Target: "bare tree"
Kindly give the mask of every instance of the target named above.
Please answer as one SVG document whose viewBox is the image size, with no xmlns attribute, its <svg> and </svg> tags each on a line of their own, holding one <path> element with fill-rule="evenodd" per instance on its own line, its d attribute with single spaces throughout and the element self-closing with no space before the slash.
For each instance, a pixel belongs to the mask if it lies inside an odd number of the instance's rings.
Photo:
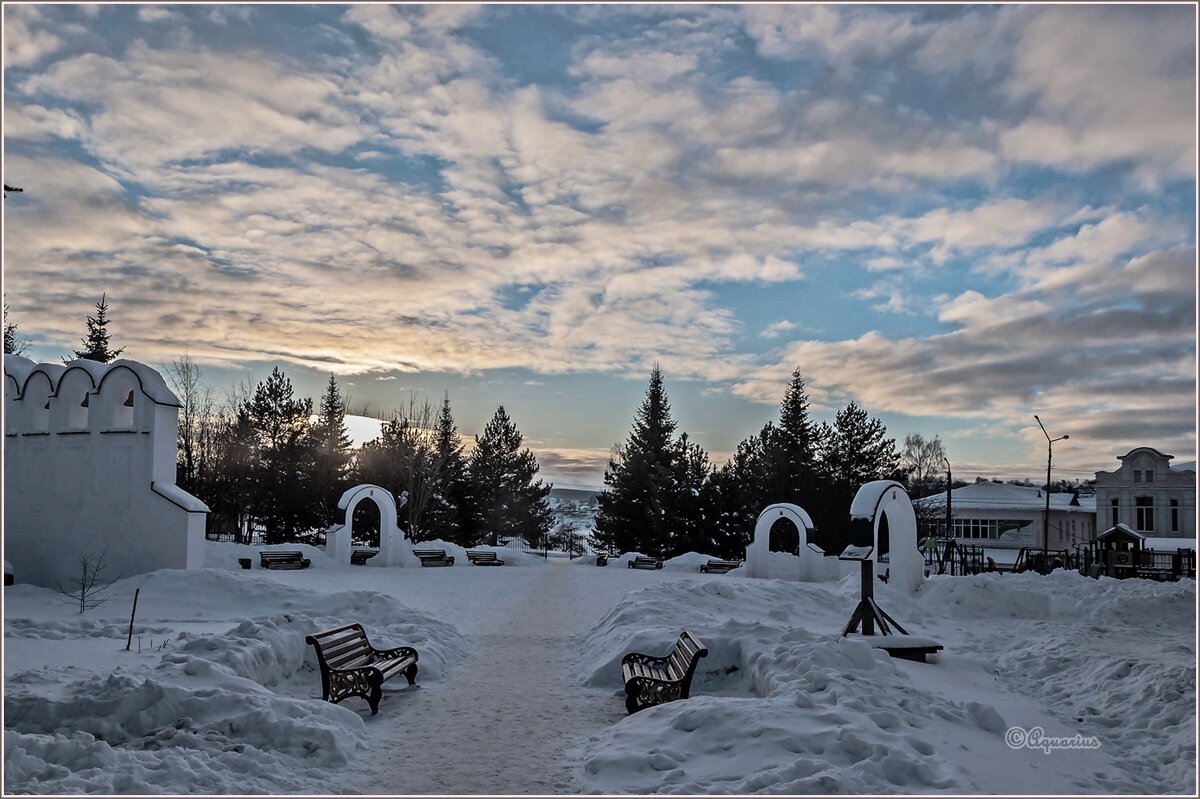
<svg viewBox="0 0 1200 799">
<path fill-rule="evenodd" d="M 61 582 L 57 583 L 59 592 L 78 604 L 80 614 L 105 603 L 107 599 L 98 596 L 105 591 L 115 582 L 116 578 L 105 580 L 103 576 L 105 557 L 103 551 L 97 557 L 85 552 L 79 558 L 80 576 L 70 582 L 68 587 L 64 587 Z"/>
<path fill-rule="evenodd" d="M 920 433 L 906 434 L 901 457 L 902 466 L 909 476 L 909 487 L 916 497 L 928 495 L 937 483 L 943 471 L 946 454 L 944 447 L 938 435 L 927 441 Z"/>
<path fill-rule="evenodd" d="M 213 392 L 211 388 L 201 382 L 201 369 L 189 353 L 184 355 L 165 365 L 163 369 L 168 381 L 180 400 L 179 423 L 178 431 L 179 445 L 178 484 L 192 493 L 205 493 L 202 488 L 207 482 L 212 465 L 217 417 Z"/>
<path fill-rule="evenodd" d="M 448 453 L 440 452 L 435 444 L 438 409 L 427 399 L 420 403 L 412 393 L 406 408 L 397 411 L 384 423 L 380 438 L 365 444 L 359 456 L 360 473 L 365 480 L 383 485 L 398 494 L 407 493 L 407 501 L 398 512 L 405 521 L 410 540 L 421 541 L 427 534 L 424 523 L 433 495 L 448 464 Z"/>
</svg>

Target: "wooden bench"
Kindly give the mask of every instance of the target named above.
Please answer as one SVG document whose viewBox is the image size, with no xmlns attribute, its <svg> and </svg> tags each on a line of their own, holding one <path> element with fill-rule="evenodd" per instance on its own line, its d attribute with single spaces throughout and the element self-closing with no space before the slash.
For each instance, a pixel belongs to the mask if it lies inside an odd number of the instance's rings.
<svg viewBox="0 0 1200 799">
<path fill-rule="evenodd" d="M 468 550 L 466 554 L 472 564 L 478 566 L 500 566 L 504 565 L 504 561 L 498 559 L 497 553 L 488 551 L 472 551 Z"/>
<path fill-rule="evenodd" d="M 260 551 L 260 567 L 266 569 L 276 568 L 291 569 L 301 569 L 311 567 L 310 559 L 304 558 L 301 551 Z"/>
<path fill-rule="evenodd" d="M 378 550 L 362 549 L 357 549 L 352 551 L 351 562 L 354 565 L 366 565 L 366 561 L 378 554 Z"/>
<path fill-rule="evenodd" d="M 371 707 L 372 715 L 376 715 L 382 694 L 382 683 L 398 674 L 404 674 L 410 685 L 414 684 L 417 673 L 418 652 L 409 646 L 390 649 L 377 649 L 371 645 L 361 624 L 351 623 L 344 626 L 306 636 L 305 642 L 315 647 L 321 672 L 323 699 L 335 704 L 350 696 L 359 696 L 365 699 Z"/>
<path fill-rule="evenodd" d="M 699 571 L 703 573 L 709 573 L 724 574 L 731 570 L 742 567 L 742 562 L 715 559 L 711 559 L 705 564 L 700 565 Z"/>
<path fill-rule="evenodd" d="M 445 550 L 414 550 L 414 554 L 420 559 L 422 567 L 433 566 L 452 566 L 454 562 L 454 557 L 446 554 Z"/>
<path fill-rule="evenodd" d="M 706 656 L 708 651 L 699 640 L 685 630 L 667 657 L 657 657 L 634 652 L 625 655 L 622 660 L 622 676 L 627 696 L 626 701 L 627 710 L 631 714 L 650 706 L 689 697 L 691 684 L 699 659 Z"/>
<path fill-rule="evenodd" d="M 662 569 L 662 561 L 653 557 L 641 556 L 637 556 L 628 562 L 628 568 Z"/>
</svg>

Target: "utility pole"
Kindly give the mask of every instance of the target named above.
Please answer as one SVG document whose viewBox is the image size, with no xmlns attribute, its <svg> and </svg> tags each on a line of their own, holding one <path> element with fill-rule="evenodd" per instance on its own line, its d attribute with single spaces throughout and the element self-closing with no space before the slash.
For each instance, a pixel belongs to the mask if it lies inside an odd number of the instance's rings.
<svg viewBox="0 0 1200 799">
<path fill-rule="evenodd" d="M 1043 534 L 1043 568 L 1045 568 L 1048 558 L 1049 515 L 1052 454 L 1052 444 L 1057 441 L 1069 439 L 1069 435 L 1065 434 L 1052 440 L 1037 414 L 1033 414 L 1048 442 L 1047 476 L 1045 490 L 1045 504 Z"/>
<path fill-rule="evenodd" d="M 952 485 L 951 465 L 947 458 L 943 456 L 943 460 L 946 464 L 947 468 L 946 509 L 946 536 L 952 539 L 953 535 L 952 496 L 951 492 Z"/>
</svg>

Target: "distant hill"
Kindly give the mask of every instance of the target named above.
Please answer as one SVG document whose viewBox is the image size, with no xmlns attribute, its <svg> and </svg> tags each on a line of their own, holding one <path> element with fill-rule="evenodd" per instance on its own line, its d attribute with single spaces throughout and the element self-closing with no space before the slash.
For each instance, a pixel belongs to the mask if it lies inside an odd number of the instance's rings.
<svg viewBox="0 0 1200 799">
<path fill-rule="evenodd" d="M 548 495 L 550 499 L 577 501 L 584 502 L 594 502 L 603 489 L 571 488 L 565 488 L 553 487 Z"/>
</svg>

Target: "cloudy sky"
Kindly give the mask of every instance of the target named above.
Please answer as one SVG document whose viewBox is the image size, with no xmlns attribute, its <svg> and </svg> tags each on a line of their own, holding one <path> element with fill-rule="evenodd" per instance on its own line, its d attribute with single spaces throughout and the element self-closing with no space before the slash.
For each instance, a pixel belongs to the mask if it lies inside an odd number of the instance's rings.
<svg viewBox="0 0 1200 799">
<path fill-rule="evenodd" d="M 78 342 L 89 307 L 107 291 L 115 340 L 130 357 L 156 364 L 190 351 L 215 387 L 259 379 L 280 363 L 304 393 L 316 396 L 330 371 L 338 373 L 354 403 L 380 412 L 406 403 L 409 392 L 450 397 L 463 433 L 478 433 L 498 403 L 506 405 L 553 480 L 597 485 L 611 444 L 625 438 L 652 362 L 660 362 L 680 425 L 719 460 L 774 414 L 792 368 L 804 370 L 819 420 L 854 398 L 895 434 L 941 435 L 959 474 L 1038 475 L 1046 447 L 1032 414 L 1072 439 L 1056 446 L 1057 477 L 1083 477 L 1136 445 L 1150 444 L 1189 461 L 1196 453 L 1196 10 L 1194 6 L 588 6 L 4 6 L 4 181 L 26 189 L 4 200 L 5 296 L 35 358 L 55 360 Z"/>
</svg>

